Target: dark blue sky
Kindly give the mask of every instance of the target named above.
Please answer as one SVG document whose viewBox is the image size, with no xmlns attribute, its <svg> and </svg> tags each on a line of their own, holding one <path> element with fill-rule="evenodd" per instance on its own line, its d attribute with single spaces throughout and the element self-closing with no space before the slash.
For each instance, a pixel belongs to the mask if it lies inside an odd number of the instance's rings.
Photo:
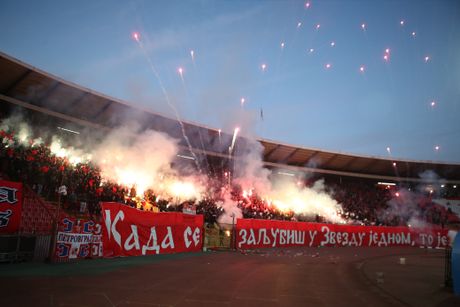
<svg viewBox="0 0 460 307">
<path fill-rule="evenodd" d="M 245 133 L 296 145 L 367 155 L 388 156 L 387 146 L 394 157 L 416 159 L 460 162 L 460 1 L 312 1 L 307 10 L 304 1 L 207 1 L 4 1 L 0 1 L 0 51 L 68 80 L 117 98 L 123 99 L 158 112 L 172 115 L 156 78 L 149 65 L 147 57 L 152 61 L 171 100 L 178 108 L 182 118 L 231 132 L 235 126 L 242 126 Z M 138 31 L 147 56 L 132 37 L 133 31 Z M 183 82 L 177 70 L 180 66 L 184 69 Z M 385 48 L 390 48 L 388 61 L 384 60 Z M 242 110 L 240 102 L 245 97 L 245 105 Z M 262 72 L 261 65 L 265 63 L 268 67 Z M 194 50 L 194 62 L 189 53 Z M 263 108 L 263 121 L 259 116 Z"/>
</svg>

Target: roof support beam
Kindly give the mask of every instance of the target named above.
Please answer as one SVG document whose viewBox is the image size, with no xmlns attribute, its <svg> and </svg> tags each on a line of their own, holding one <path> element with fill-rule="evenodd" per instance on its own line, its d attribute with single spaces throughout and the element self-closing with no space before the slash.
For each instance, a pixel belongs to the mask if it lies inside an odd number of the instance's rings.
<svg viewBox="0 0 460 307">
<path fill-rule="evenodd" d="M 325 161 L 323 161 L 321 162 L 323 166 L 328 164 L 328 163 L 332 161 L 338 157 L 338 154 L 333 154 L 332 156 Z"/>
<path fill-rule="evenodd" d="M 343 169 L 346 169 L 352 165 L 355 160 L 356 162 L 356 157 L 352 157 L 343 167 Z"/>
<path fill-rule="evenodd" d="M 319 151 L 314 151 L 306 160 L 302 165 L 301 163 L 301 166 L 308 165 L 310 164 L 310 160 L 311 161 L 321 152 Z"/>
<path fill-rule="evenodd" d="M 264 160 L 266 160 L 270 159 L 270 157 L 280 146 L 281 145 L 277 145 L 265 155 Z"/>
<path fill-rule="evenodd" d="M 299 148 L 296 148 L 284 158 L 282 160 L 283 163 L 288 163 L 288 162 L 299 150 Z"/>
<path fill-rule="evenodd" d="M 360 172 L 366 169 L 371 165 L 377 161 L 373 159 L 369 159 L 369 162 L 364 165 L 364 166 L 359 169 Z"/>
<path fill-rule="evenodd" d="M 69 104 L 70 106 L 67 112 L 68 113 L 73 113 L 74 110 L 79 103 L 81 101 L 89 95 L 89 93 L 87 92 L 82 92 L 84 93 L 79 96 L 73 101 Z"/>
<path fill-rule="evenodd" d="M 97 112 L 95 112 L 97 113 L 90 118 L 93 120 L 95 120 L 103 113 L 109 108 L 112 103 L 113 102 L 109 101 Z"/>
<path fill-rule="evenodd" d="M 20 76 L 20 77 L 15 80 L 9 85 L 4 89 L 2 89 L 2 93 L 7 94 L 5 95 L 10 95 L 13 89 L 24 80 L 32 73 L 32 70 L 28 69 Z"/>
<path fill-rule="evenodd" d="M 60 84 L 59 82 L 55 81 L 53 85 L 46 90 L 42 95 L 40 95 L 36 101 L 36 104 L 40 106 L 42 106 L 44 101 L 52 92 L 56 90 L 56 89 Z"/>
</svg>

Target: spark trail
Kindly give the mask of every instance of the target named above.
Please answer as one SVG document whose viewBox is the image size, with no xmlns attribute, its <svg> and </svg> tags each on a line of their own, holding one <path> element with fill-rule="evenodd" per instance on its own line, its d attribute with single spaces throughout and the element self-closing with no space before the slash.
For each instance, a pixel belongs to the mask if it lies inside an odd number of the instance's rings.
<svg viewBox="0 0 460 307">
<path fill-rule="evenodd" d="M 174 104 L 170 101 L 169 96 L 157 71 L 141 40 L 138 31 L 132 34 L 135 41 L 136 41 L 139 47 L 142 51 L 148 63 L 150 68 L 155 76 L 158 82 L 168 105 L 173 111 L 177 121 L 179 122 L 181 128 L 182 134 L 187 144 L 189 150 L 194 159 L 196 166 L 201 174 L 201 169 L 197 157 L 192 149 L 190 141 L 186 134 L 184 125 L 181 119 L 177 109 Z"/>
</svg>

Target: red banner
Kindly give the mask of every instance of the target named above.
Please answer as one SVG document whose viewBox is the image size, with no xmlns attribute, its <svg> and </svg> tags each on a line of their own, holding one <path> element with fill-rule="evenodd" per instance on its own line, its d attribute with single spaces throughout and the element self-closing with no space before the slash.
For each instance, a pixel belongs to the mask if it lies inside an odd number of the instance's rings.
<svg viewBox="0 0 460 307">
<path fill-rule="evenodd" d="M 102 244 L 102 228 L 101 224 L 92 220 L 78 219 L 66 216 L 62 216 L 58 227 L 58 231 L 56 239 L 55 260 L 59 262 L 73 259 L 92 258 L 98 258 L 103 256 L 102 251 L 103 251 Z"/>
<path fill-rule="evenodd" d="M 236 244 L 237 248 L 242 249 L 277 247 L 310 246 L 308 247 L 329 246 L 383 247 L 396 246 L 410 246 L 439 247 L 446 247 L 449 243 L 446 229 L 436 228 L 389 227 L 377 226 L 360 226 L 281 221 L 246 219 L 238 219 L 237 224 L 237 233 Z"/>
<path fill-rule="evenodd" d="M 103 223 L 103 233 L 104 257 L 123 256 L 134 256 L 183 252 L 201 251 L 203 239 L 202 241 L 203 215 L 191 215 L 179 213 L 157 213 L 142 211 L 117 203 L 102 203 Z"/>
<path fill-rule="evenodd" d="M 0 180 L 0 234 L 13 233 L 17 233 L 19 229 L 21 218 L 21 214 L 23 198 L 22 191 L 22 183 L 13 182 Z"/>
</svg>

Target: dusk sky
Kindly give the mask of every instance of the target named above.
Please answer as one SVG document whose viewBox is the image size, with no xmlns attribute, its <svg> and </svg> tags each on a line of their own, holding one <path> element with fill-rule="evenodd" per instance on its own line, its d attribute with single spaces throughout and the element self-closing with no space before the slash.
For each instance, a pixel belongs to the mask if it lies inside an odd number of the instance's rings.
<svg viewBox="0 0 460 307">
<path fill-rule="evenodd" d="M 413 159 L 460 162 L 460 1 L 394 1 L 390 0 L 368 1 L 288 1 L 235 0 L 221 1 L 202 0 L 164 1 L 41 1 L 1 0 L 0 5 L 0 51 L 59 77 L 110 96 L 124 100 L 156 112 L 173 116 L 160 84 L 183 119 L 232 132 L 235 126 L 242 126 L 242 133 L 295 145 L 358 154 Z M 133 33 L 139 33 L 137 43 Z"/>
</svg>

